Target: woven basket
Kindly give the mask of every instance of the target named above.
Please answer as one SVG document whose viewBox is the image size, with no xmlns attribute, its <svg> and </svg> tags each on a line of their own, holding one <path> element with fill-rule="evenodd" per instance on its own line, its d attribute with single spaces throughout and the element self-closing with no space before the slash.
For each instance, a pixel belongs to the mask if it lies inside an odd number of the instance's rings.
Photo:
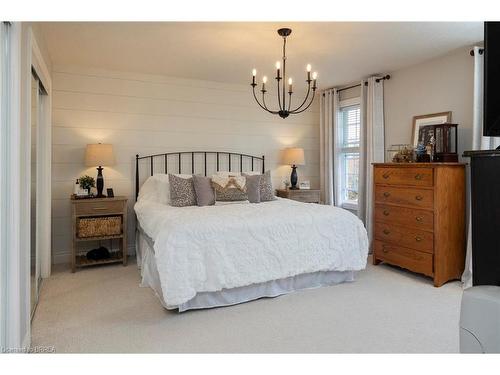
<svg viewBox="0 0 500 375">
<path fill-rule="evenodd" d="M 106 236 L 121 235 L 121 216 L 112 216 L 110 217 L 82 218 L 78 220 L 77 231 L 77 235 L 81 238 Z"/>
</svg>

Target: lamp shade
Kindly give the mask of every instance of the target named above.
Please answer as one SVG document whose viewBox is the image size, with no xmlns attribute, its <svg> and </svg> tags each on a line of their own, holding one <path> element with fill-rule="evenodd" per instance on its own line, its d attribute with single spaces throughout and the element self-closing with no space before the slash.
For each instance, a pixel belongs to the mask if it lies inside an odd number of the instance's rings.
<svg viewBox="0 0 500 375">
<path fill-rule="evenodd" d="M 111 166 L 115 164 L 115 159 L 113 151 L 113 146 L 110 144 L 102 144 L 88 144 L 86 148 L 85 161 L 85 165 L 89 167 L 102 166 Z"/>
<path fill-rule="evenodd" d="M 304 165 L 305 163 L 304 150 L 301 148 L 288 148 L 284 150 L 284 155 L 283 160 L 284 164 L 291 165 Z"/>
</svg>

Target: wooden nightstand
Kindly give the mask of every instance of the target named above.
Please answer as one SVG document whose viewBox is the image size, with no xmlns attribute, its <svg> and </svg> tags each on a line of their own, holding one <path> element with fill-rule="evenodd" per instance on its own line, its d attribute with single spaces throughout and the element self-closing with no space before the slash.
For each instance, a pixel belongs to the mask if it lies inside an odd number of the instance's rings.
<svg viewBox="0 0 500 375">
<path fill-rule="evenodd" d="M 290 199 L 302 202 L 309 203 L 320 203 L 320 190 L 312 189 L 305 189 L 301 190 L 299 189 L 295 190 L 287 189 L 277 189 L 276 192 L 278 197 Z"/>
<path fill-rule="evenodd" d="M 123 262 L 124 267 L 127 263 L 127 243 L 126 239 L 127 227 L 127 198 L 118 196 L 113 198 L 75 199 L 71 199 L 72 207 L 72 272 L 75 272 L 76 267 L 83 267 L 100 264 Z M 120 243 L 118 252 L 110 249 L 111 257 L 103 260 L 88 260 L 84 251 L 80 254 L 78 250 L 78 244 L 83 242 L 92 241 L 109 240 L 118 239 Z"/>
</svg>

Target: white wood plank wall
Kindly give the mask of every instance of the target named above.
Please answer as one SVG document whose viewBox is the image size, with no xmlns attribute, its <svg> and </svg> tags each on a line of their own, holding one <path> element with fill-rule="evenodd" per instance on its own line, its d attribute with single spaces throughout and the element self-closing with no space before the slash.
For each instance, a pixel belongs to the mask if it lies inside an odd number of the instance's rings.
<svg viewBox="0 0 500 375">
<path fill-rule="evenodd" d="M 129 196 L 129 252 L 133 252 L 135 220 L 133 211 L 135 154 L 146 155 L 155 153 L 198 150 L 229 151 L 266 157 L 266 168 L 272 171 L 274 188 L 281 187 L 283 180 L 289 178 L 290 168 L 281 164 L 281 151 L 287 147 L 301 147 L 305 149 L 306 165 L 299 168 L 299 180 L 310 180 L 312 187 L 319 187 L 319 105 L 317 100 L 308 111 L 284 120 L 266 113 L 257 106 L 251 94 L 250 85 L 238 85 L 132 73 L 108 71 L 70 66 L 53 66 L 53 137 L 52 208 L 53 258 L 54 264 L 68 262 L 71 247 L 70 196 L 76 178 L 83 174 L 96 175 L 95 169 L 84 167 L 84 151 L 87 143 L 113 143 L 117 165 L 104 168 L 105 188 L 112 187 L 116 195 Z"/>
</svg>

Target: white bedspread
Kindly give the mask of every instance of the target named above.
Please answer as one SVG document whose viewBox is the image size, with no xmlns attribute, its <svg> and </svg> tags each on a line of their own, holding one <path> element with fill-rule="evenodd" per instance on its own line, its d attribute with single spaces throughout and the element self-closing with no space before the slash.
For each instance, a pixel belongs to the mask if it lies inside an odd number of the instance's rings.
<svg viewBox="0 0 500 375">
<path fill-rule="evenodd" d="M 190 300 L 199 292 L 217 291 L 318 271 L 343 271 L 365 269 L 368 251 L 368 238 L 362 222 L 353 214 L 340 208 L 315 204 L 306 204 L 285 199 L 257 204 L 239 204 L 219 206 L 177 208 L 149 201 L 136 202 L 135 209 L 141 227 L 154 241 L 155 255 L 164 299 L 168 306 L 177 306 Z"/>
</svg>

